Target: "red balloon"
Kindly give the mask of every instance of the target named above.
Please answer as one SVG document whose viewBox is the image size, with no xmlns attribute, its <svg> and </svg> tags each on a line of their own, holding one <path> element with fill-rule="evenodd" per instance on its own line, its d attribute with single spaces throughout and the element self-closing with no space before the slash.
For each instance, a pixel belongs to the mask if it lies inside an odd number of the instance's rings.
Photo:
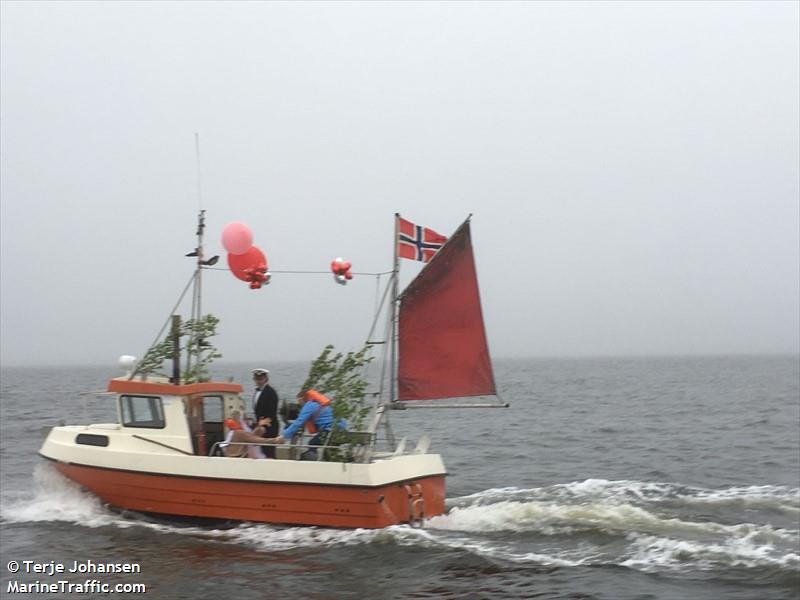
<svg viewBox="0 0 800 600">
<path fill-rule="evenodd" d="M 352 266 L 351 262 L 340 259 L 337 259 L 331 262 L 331 271 L 336 275 L 346 275 L 349 271 Z M 352 276 L 347 278 L 350 279 Z"/>
<path fill-rule="evenodd" d="M 243 254 L 228 254 L 228 264 L 230 269 L 234 276 L 243 281 L 252 282 L 259 273 L 263 275 L 268 269 L 267 259 L 263 252 L 257 247 L 253 246 Z"/>
</svg>

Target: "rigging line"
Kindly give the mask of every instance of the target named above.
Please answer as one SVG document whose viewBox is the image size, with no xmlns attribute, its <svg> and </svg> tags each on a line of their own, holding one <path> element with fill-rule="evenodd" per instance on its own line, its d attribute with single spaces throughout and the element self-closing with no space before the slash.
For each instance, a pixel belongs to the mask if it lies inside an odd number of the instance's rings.
<svg viewBox="0 0 800 600">
<path fill-rule="evenodd" d="M 488 403 L 441 403 L 437 404 L 435 400 L 422 400 L 418 401 L 398 401 L 397 404 L 402 405 L 402 409 L 451 409 L 455 408 L 459 409 L 470 408 L 508 408 L 511 404 L 498 402 Z"/>
<path fill-rule="evenodd" d="M 370 340 L 371 340 L 375 322 L 376 322 L 382 306 L 382 302 L 379 303 L 380 291 L 380 284 L 381 274 L 376 274 L 376 282 L 374 302 L 374 308 L 375 320 L 373 323 L 373 327 L 368 335 L 366 339 L 365 345 L 369 345 Z M 367 363 L 363 370 L 362 375 L 366 380 L 370 372 L 369 368 L 371 363 Z"/>
<path fill-rule="evenodd" d="M 380 301 L 375 312 L 375 316 L 366 339 L 368 343 L 373 335 L 377 324 L 379 320 L 381 310 L 382 310 L 387 298 L 390 287 L 389 284 L 391 281 L 387 283 L 387 285 L 384 291 L 384 295 Z M 376 292 L 377 295 L 377 289 Z"/>
<path fill-rule="evenodd" d="M 389 363 L 388 359 L 389 347 L 385 346 L 383 349 L 383 359 L 381 362 L 381 381 L 378 387 L 379 396 L 380 400 L 379 399 L 380 404 L 383 404 L 383 398 L 386 382 L 386 367 Z M 383 332 L 384 338 L 385 339 L 389 340 L 391 319 L 386 318 L 385 324 Z"/>
<path fill-rule="evenodd" d="M 167 326 L 171 322 L 171 318 L 183 300 L 189 288 L 192 284 L 196 276 L 196 272 L 193 272 L 189 280 L 183 290 L 178 300 L 173 308 L 170 312 L 164 324 L 152 343 L 150 345 L 145 353 L 144 357 L 151 348 L 156 345 L 156 344 L 163 334 Z M 139 370 L 137 366 L 128 378 L 130 381 L 136 374 L 137 376 Z"/>
<path fill-rule="evenodd" d="M 385 411 L 380 415 L 380 422 L 382 422 L 386 435 L 386 441 L 390 446 L 394 447 L 396 439 L 391 426 L 389 416 Z M 386 332 L 385 330 L 386 340 L 394 331 L 394 320 L 386 319 Z M 393 373 L 393 377 L 389 377 L 388 381 L 390 388 L 390 396 L 396 382 L 393 378 L 397 376 L 397 373 Z M 388 345 L 384 347 L 384 359 L 388 357 L 392 349 Z M 383 397 L 383 385 L 384 379 L 382 379 L 381 389 L 380 404 L 384 407 Z M 384 370 L 386 368 L 387 360 L 384 360 Z M 393 276 L 397 277 L 398 273 Z"/>
<path fill-rule="evenodd" d="M 329 270 L 325 271 L 303 270 L 274 270 L 270 269 L 270 273 L 275 274 L 322 274 L 329 275 L 333 273 Z M 378 276 L 386 275 L 391 273 L 391 271 L 387 271 L 385 272 L 352 272 L 353 275 Z M 231 269 L 224 267 L 214 267 L 204 266 L 203 268 L 207 270 L 228 271 Z"/>
<path fill-rule="evenodd" d="M 376 277 L 375 299 L 373 312 L 376 314 L 379 312 L 380 307 L 378 298 L 380 293 L 380 280 L 381 276 L 379 273 Z M 369 340 L 369 335 L 368 338 Z"/>
<path fill-rule="evenodd" d="M 384 394 L 387 375 L 386 373 L 388 363 L 389 345 L 385 344 L 382 350 L 381 370 L 379 382 L 379 389 L 378 393 L 379 401 L 379 405 L 383 405 Z M 384 339 L 388 341 L 390 337 L 392 319 L 387 316 L 385 323 Z M 392 282 L 390 280 L 387 285 L 381 305 L 385 301 Z M 373 324 L 373 330 L 377 322 L 377 315 L 376 320 Z"/>
<path fill-rule="evenodd" d="M 298 270 L 271 270 L 270 273 L 295 274 L 329 274 L 333 273 L 330 270 L 326 271 Z M 353 271 L 351 275 L 379 276 L 389 274 L 391 273 L 391 271 L 383 272 L 357 272 Z"/>
</svg>

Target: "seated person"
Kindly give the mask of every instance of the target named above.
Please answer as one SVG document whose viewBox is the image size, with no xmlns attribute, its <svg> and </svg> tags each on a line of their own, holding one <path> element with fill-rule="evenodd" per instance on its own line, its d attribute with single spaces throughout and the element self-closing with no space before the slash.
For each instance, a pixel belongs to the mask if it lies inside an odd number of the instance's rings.
<svg viewBox="0 0 800 600">
<path fill-rule="evenodd" d="M 267 438 L 268 443 L 283 444 L 290 440 L 301 427 L 305 426 L 307 432 L 315 436 L 310 440 L 309 445 L 314 446 L 321 446 L 326 439 L 334 424 L 333 410 L 330 399 L 314 389 L 310 389 L 300 393 L 297 398 L 301 408 L 297 418 L 284 430 L 283 434 L 273 438 Z M 301 460 L 317 460 L 316 449 L 311 449 L 303 454 Z M 347 424 L 341 418 L 335 427 L 345 429 Z"/>
<path fill-rule="evenodd" d="M 268 418 L 259 419 L 258 426 L 253 431 L 249 431 L 237 418 L 229 418 L 224 421 L 227 431 L 226 440 L 218 445 L 223 449 L 223 455 L 227 457 L 252 458 L 263 458 L 257 446 L 246 445 L 246 443 L 269 443 L 269 439 L 261 437 L 267 425 Z M 238 413 L 234 413 L 234 417 L 238 415 Z"/>
</svg>

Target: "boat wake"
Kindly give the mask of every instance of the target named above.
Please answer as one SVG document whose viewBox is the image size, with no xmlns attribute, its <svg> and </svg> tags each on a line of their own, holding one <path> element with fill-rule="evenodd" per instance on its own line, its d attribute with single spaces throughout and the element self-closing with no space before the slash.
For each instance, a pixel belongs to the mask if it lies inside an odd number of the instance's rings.
<svg viewBox="0 0 800 600">
<path fill-rule="evenodd" d="M 423 529 L 400 525 L 380 530 L 341 530 L 312 527 L 284 527 L 249 523 L 220 527 L 176 525 L 133 513 L 115 513 L 46 464 L 36 467 L 32 496 L 5 497 L 0 515 L 4 523 L 68 522 L 85 527 L 142 527 L 161 534 L 184 535 L 243 545 L 268 553 L 341 546 L 388 545 L 429 549 L 434 552 L 464 552 L 494 563 L 553 567 L 616 565 L 647 572 L 770 568 L 795 576 L 800 565 L 799 489 L 777 486 L 758 486 L 710 490 L 663 483 L 589 480 L 533 489 L 498 488 L 448 500 L 448 513 L 427 520 Z"/>
<path fill-rule="evenodd" d="M 554 565 L 597 565 L 612 564 L 644 571 L 687 570 L 703 571 L 730 568 L 775 568 L 795 574 L 800 566 L 800 528 L 800 489 L 778 486 L 756 486 L 711 490 L 670 484 L 627 481 L 588 480 L 547 487 L 530 489 L 509 488 L 492 489 L 448 501 L 448 514 L 428 520 L 426 524 L 430 530 L 489 536 L 488 554 L 517 563 L 542 560 L 542 552 L 519 553 L 519 547 L 561 548 L 544 561 Z M 504 533 L 503 542 L 491 541 L 491 534 Z"/>
</svg>

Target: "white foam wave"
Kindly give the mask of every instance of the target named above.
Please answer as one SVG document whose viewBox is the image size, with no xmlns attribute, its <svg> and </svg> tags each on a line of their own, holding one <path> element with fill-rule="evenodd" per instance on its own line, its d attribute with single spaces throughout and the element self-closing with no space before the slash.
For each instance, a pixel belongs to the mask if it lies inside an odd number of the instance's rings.
<svg viewBox="0 0 800 600">
<path fill-rule="evenodd" d="M 567 484 L 533 489 L 497 488 L 451 500 L 448 514 L 428 520 L 428 526 L 436 530 L 477 534 L 510 532 L 519 540 L 541 540 L 550 536 L 571 536 L 572 540 L 587 539 L 583 534 L 602 533 L 623 540 L 622 553 L 610 556 L 590 541 L 571 557 L 559 552 L 559 558 L 578 564 L 617 564 L 642 570 L 677 569 L 697 570 L 744 567 L 776 567 L 796 571 L 800 563 L 797 550 L 800 545 L 800 530 L 775 528 L 768 523 L 721 523 L 698 517 L 676 516 L 674 508 L 695 502 L 717 504 L 738 503 L 739 507 L 751 508 L 761 501 L 766 508 L 786 507 L 795 500 L 796 489 L 777 486 L 752 486 L 719 490 L 705 490 L 669 484 L 622 481 L 587 480 Z M 532 555 L 528 559 L 538 562 L 539 557 Z M 557 544 L 563 547 L 563 539 Z"/>
<path fill-rule="evenodd" d="M 768 525 L 746 523 L 734 525 L 726 525 L 713 522 L 694 522 L 671 517 L 665 517 L 640 507 L 627 504 L 595 503 L 569 504 L 535 501 L 522 502 L 514 501 L 500 501 L 493 504 L 452 508 L 446 515 L 432 518 L 427 523 L 431 528 L 472 532 L 494 532 L 498 531 L 535 532 L 545 535 L 570 534 L 587 531 L 597 531 L 614 535 L 624 535 L 631 531 L 655 534 L 686 535 L 718 535 L 737 536 L 758 535 L 771 539 L 798 541 L 798 532 L 774 528 Z"/>
<path fill-rule="evenodd" d="M 536 502 L 499 502 L 492 505 L 455 508 L 445 515 L 430 519 L 426 525 L 437 532 L 492 533 L 496 532 L 533 533 L 544 536 L 573 534 L 585 531 L 597 531 L 621 537 L 625 540 L 623 553 L 612 557 L 592 543 L 582 544 L 571 552 L 563 550 L 552 553 L 518 553 L 512 540 L 499 546 L 470 544 L 463 547 L 485 557 L 517 562 L 565 566 L 615 564 L 645 571 L 670 570 L 705 570 L 742 567 L 746 568 L 775 567 L 796 571 L 800 563 L 800 557 L 794 549 L 800 545 L 800 532 L 774 529 L 768 525 L 745 524 L 731 525 L 663 518 L 633 506 L 595 505 L 569 506 Z"/>
<path fill-rule="evenodd" d="M 361 545 L 390 542 L 405 545 L 434 545 L 435 541 L 426 531 L 405 526 L 396 526 L 381 530 L 363 529 L 344 530 L 313 527 L 279 527 L 261 524 L 243 524 L 238 527 L 223 531 L 223 535 L 232 541 L 245 544 L 256 549 L 270 552 L 310 548 Z"/>
<path fill-rule="evenodd" d="M 689 565 L 694 569 L 711 570 L 727 567 L 737 567 L 752 568 L 775 567 L 796 571 L 800 564 L 800 555 L 794 552 L 785 552 L 770 544 L 758 543 L 755 535 L 735 538 L 728 538 L 720 542 L 706 542 L 694 540 L 680 540 L 632 534 L 628 537 L 632 542 L 629 548 L 630 556 L 619 564 L 642 571 L 683 570 Z"/>
<path fill-rule="evenodd" d="M 0 508 L 0 517 L 7 522 L 28 522 L 61 521 L 81 524 L 90 527 L 98 527 L 112 524 L 118 518 L 104 508 L 102 504 L 97 498 L 62 476 L 49 465 L 40 464 L 35 467 L 33 478 L 33 486 L 29 494 L 21 494 L 12 500 L 5 500 Z"/>
<path fill-rule="evenodd" d="M 676 504 L 727 505 L 749 508 L 771 509 L 794 514 L 800 511 L 800 488 L 773 485 L 733 487 L 717 490 L 684 486 L 671 483 L 622 480 L 612 481 L 599 479 L 586 480 L 538 488 L 525 488 L 509 487 L 488 489 L 477 493 L 448 500 L 448 507 L 458 507 L 490 504 L 501 501 L 556 500 L 570 503 L 600 501 L 610 503 L 627 503 L 644 504 L 669 502 Z"/>
<path fill-rule="evenodd" d="M 507 543 L 491 541 L 472 536 L 462 536 L 429 527 L 420 529 L 405 525 L 393 526 L 378 530 L 359 529 L 355 530 L 339 530 L 308 527 L 296 527 L 279 529 L 264 525 L 243 525 L 235 529 L 224 532 L 224 536 L 237 543 L 246 544 L 258 550 L 269 552 L 348 545 L 394 545 L 450 551 L 461 551 L 490 560 L 519 563 L 560 566 L 575 566 L 592 560 L 591 556 L 575 557 L 569 552 L 540 553 L 519 551 Z"/>
<path fill-rule="evenodd" d="M 710 490 L 698 489 L 691 495 L 682 496 L 683 500 L 692 503 L 705 504 L 738 505 L 748 508 L 760 508 L 781 510 L 788 513 L 800 513 L 800 488 L 792 488 L 777 486 L 766 485 L 760 486 L 735 487 L 719 490 Z"/>
</svg>

